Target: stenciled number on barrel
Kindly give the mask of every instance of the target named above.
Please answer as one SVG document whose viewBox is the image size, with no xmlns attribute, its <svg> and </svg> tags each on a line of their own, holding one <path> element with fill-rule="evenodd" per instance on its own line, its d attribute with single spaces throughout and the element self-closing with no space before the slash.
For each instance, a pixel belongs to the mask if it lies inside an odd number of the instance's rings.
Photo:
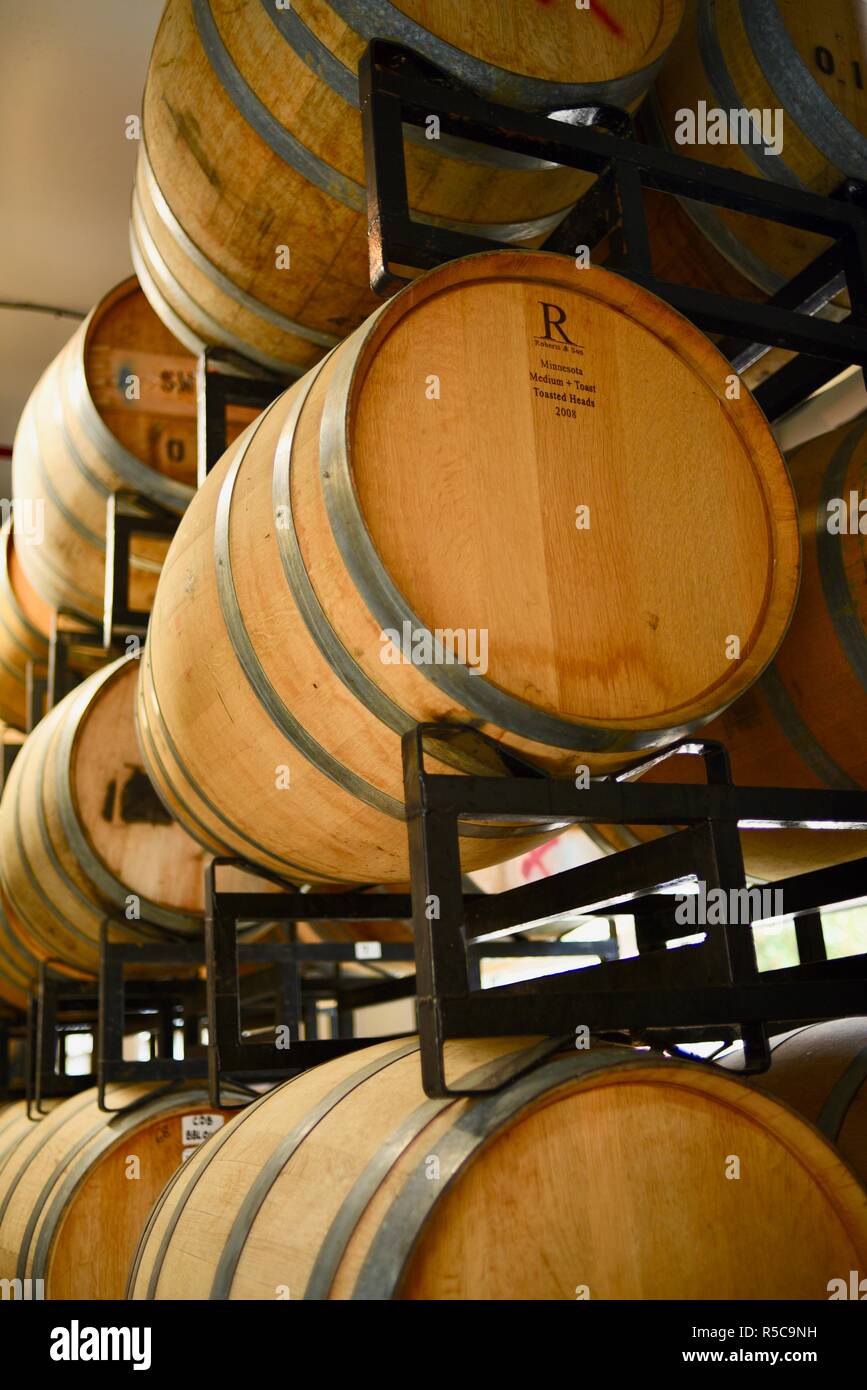
<svg viewBox="0 0 867 1390">
<path fill-rule="evenodd" d="M 814 59 L 817 66 L 824 75 L 833 76 L 836 72 L 836 61 L 833 54 L 828 48 L 818 44 L 814 51 Z M 860 64 L 858 60 L 853 59 L 849 61 L 856 88 L 863 91 L 864 85 Z M 846 81 L 840 78 L 841 83 Z"/>
</svg>

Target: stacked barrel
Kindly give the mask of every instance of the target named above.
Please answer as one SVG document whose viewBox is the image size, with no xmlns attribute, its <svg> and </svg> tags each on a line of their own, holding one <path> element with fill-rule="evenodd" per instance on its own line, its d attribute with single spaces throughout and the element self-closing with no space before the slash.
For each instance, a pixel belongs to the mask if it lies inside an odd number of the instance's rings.
<svg viewBox="0 0 867 1390">
<path fill-rule="evenodd" d="M 123 492 L 177 516 L 172 543 L 133 539 L 130 604 L 152 613 L 146 645 L 97 669 L 35 725 L 17 756 L 0 799 L 0 998 L 22 1009 L 45 961 L 74 977 L 95 973 L 103 928 L 129 943 L 200 936 L 203 870 L 213 855 L 230 855 L 296 883 L 398 890 L 410 876 L 400 739 L 417 725 L 453 726 L 425 742 L 431 770 L 510 777 L 515 753 L 548 775 L 608 774 L 695 731 L 721 732 L 741 781 L 861 787 L 867 775 L 860 711 L 867 681 L 861 531 L 827 526 L 833 500 L 862 492 L 862 428 L 807 445 L 787 468 L 763 414 L 711 340 L 630 280 L 537 249 L 590 183 L 590 175 L 442 135 L 434 123 L 406 132 L 408 196 L 415 218 L 511 245 L 440 266 L 383 303 L 370 292 L 358 67 L 371 36 L 397 39 L 486 97 L 557 117 L 596 101 L 635 110 L 655 78 L 654 112 L 642 129 L 671 140 L 681 106 L 740 87 L 749 106 L 779 99 L 796 129 L 784 161 L 758 160 L 763 175 L 826 191 L 859 169 L 862 98 L 829 82 L 824 58 L 798 100 L 778 62 L 783 40 L 800 63 L 819 34 L 789 6 L 691 5 L 675 48 L 683 0 L 589 8 L 508 1 L 167 0 L 148 74 L 130 223 L 134 277 L 107 293 L 49 368 L 24 409 L 13 455 L 16 514 L 0 536 L 0 717 L 24 727 L 26 670 L 42 663 L 57 615 L 99 624 L 104 608 L 107 501 Z M 0 1279 L 41 1280 L 52 1298 L 825 1298 L 834 1277 L 867 1261 L 867 1148 L 852 1073 L 861 1024 L 824 1034 L 820 1082 L 804 1039 L 781 1042 L 764 1090 L 711 1066 L 600 1041 L 554 1054 L 536 1038 L 473 1039 L 446 1045 L 452 1100 L 424 1098 L 416 1038 L 379 1042 L 304 1073 L 233 1113 L 211 1108 L 197 1088 L 114 1087 L 106 1114 L 87 1091 L 34 1118 L 21 1106 L 0 1114 Z M 813 247 L 784 232 L 770 245 L 717 209 L 712 224 L 655 207 L 654 238 L 694 281 L 760 296 L 808 260 Z M 196 355 L 209 346 L 232 350 L 286 387 L 258 418 L 230 420 L 228 451 L 196 492 Z M 465 819 L 458 826 L 463 870 L 500 864 L 559 828 Z M 746 839 L 751 871 L 805 866 L 791 835 Z M 861 836 L 811 837 L 811 863 L 865 852 Z M 685 149 L 753 172 L 755 152 Z M 852 33 L 831 3 L 828 22 Z M 671 1201 L 673 1173 L 690 1174 Z"/>
</svg>

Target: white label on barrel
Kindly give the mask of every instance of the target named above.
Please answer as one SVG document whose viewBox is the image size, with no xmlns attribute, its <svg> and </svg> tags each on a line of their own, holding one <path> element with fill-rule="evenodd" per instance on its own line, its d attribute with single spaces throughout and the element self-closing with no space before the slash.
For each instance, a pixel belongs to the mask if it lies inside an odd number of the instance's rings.
<svg viewBox="0 0 867 1390">
<path fill-rule="evenodd" d="M 181 1132 L 182 1146 L 186 1147 L 199 1145 L 224 1124 L 224 1117 L 214 1113 L 199 1113 L 181 1117 Z"/>
<path fill-rule="evenodd" d="M 382 955 L 382 948 L 381 943 L 374 941 L 360 941 L 355 944 L 355 958 L 360 960 L 369 959 L 379 959 Z"/>
</svg>

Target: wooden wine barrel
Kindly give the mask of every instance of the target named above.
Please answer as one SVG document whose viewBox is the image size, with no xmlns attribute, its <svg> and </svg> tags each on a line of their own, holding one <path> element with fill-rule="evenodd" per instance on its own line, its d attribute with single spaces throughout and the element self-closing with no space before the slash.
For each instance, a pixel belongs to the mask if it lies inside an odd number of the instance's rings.
<svg viewBox="0 0 867 1390">
<path fill-rule="evenodd" d="M 598 102 L 633 107 L 646 91 L 680 22 L 684 0 L 608 0 L 606 15 L 513 0 L 339 0 L 297 0 L 284 8 L 257 0 L 169 0 L 154 46 L 144 100 L 143 129 L 131 223 L 132 256 L 139 278 L 155 309 L 178 337 L 196 351 L 204 342 L 225 344 L 272 369 L 296 375 L 310 367 L 378 304 L 369 287 L 366 192 L 357 73 L 360 58 L 371 36 L 398 40 L 489 97 L 527 110 L 560 111 Z M 501 240 L 534 245 L 551 232 L 591 177 L 578 171 L 448 138 L 432 139 L 423 128 L 408 134 L 408 192 L 414 218 Z"/>
<path fill-rule="evenodd" d="M 830 195 L 846 177 L 867 178 L 867 66 L 861 6 L 853 0 L 830 0 L 820 5 L 805 5 L 802 0 L 690 0 L 683 26 L 657 79 L 653 102 L 663 141 L 680 154 L 794 187 Z M 773 293 L 829 244 L 824 237 L 706 204 L 685 200 L 683 206 L 699 229 L 736 269 L 767 293 Z M 710 112 L 739 110 L 782 111 L 782 152 L 773 155 L 762 143 L 678 143 L 677 132 L 691 134 L 681 111 L 700 113 L 699 102 Z"/>
<path fill-rule="evenodd" d="M 28 996 L 38 977 L 39 960 L 23 941 L 19 930 L 9 919 L 4 905 L 0 899 L 0 999 L 22 1011 L 27 1009 Z"/>
<path fill-rule="evenodd" d="M 193 1086 L 166 1094 L 151 1084 L 109 1086 L 106 1101 L 114 1112 L 137 1101 L 139 1107 L 125 1114 L 107 1113 L 98 1109 L 96 1089 L 86 1090 L 65 1101 L 26 1133 L 0 1171 L 0 1278 L 43 1279 L 46 1299 L 121 1299 L 135 1246 L 154 1200 L 185 1158 L 234 1114 L 209 1106 L 205 1089 Z"/>
<path fill-rule="evenodd" d="M 32 499 L 33 515 L 27 529 L 38 536 L 38 543 L 29 543 L 18 514 L 17 558 L 26 579 L 46 603 L 86 618 L 101 619 L 104 603 L 106 501 L 113 491 L 135 491 L 179 514 L 192 496 L 196 472 L 195 361 L 154 314 L 133 277 L 103 297 L 48 368 L 24 407 L 13 448 L 13 489 L 16 497 Z M 149 608 L 166 543 L 153 538 L 133 538 L 130 600 L 135 608 Z"/>
<path fill-rule="evenodd" d="M 43 663 L 47 660 L 48 648 L 47 638 L 51 629 L 51 611 L 27 580 L 13 543 L 13 520 L 11 516 L 0 529 L 0 719 L 17 728 L 24 728 L 26 721 L 26 670 L 28 661 Z"/>
<path fill-rule="evenodd" d="M 6 1157 L 14 1148 L 18 1141 L 19 1136 L 27 1132 L 27 1126 L 32 1123 L 38 1122 L 38 1117 L 34 1116 L 34 1120 L 28 1120 L 26 1109 L 26 1101 L 0 1102 L 0 1171 Z"/>
<path fill-rule="evenodd" d="M 710 1067 L 602 1044 L 555 1058 L 488 1099 L 430 1102 L 421 1088 L 417 1039 L 384 1042 L 306 1072 L 247 1108 L 177 1175 L 153 1210 L 133 1263 L 128 1292 L 136 1299 L 387 1299 L 826 1298 L 828 1278 L 863 1264 L 867 1246 L 867 1194 L 829 1144 L 787 1108 Z M 515 1038 L 447 1043 L 448 1075 L 468 1086 L 489 1085 L 528 1045 Z M 740 1160 L 740 1179 L 726 1178 L 734 1155 Z M 672 1173 L 690 1174 L 673 1196 Z"/>
<path fill-rule="evenodd" d="M 45 1116 L 35 1113 L 28 1117 L 26 1101 L 21 1100 L 0 1108 L 0 1184 L 6 1166 L 10 1161 L 14 1161 L 20 1144 L 33 1134 Z M 58 1103 L 54 1098 L 42 1102 L 44 1109 L 51 1112 Z"/>
<path fill-rule="evenodd" d="M 803 563 L 800 594 L 791 626 L 772 664 L 748 692 L 702 732 L 706 737 L 720 739 L 730 751 L 735 781 L 748 785 L 854 789 L 867 787 L 867 567 L 864 544 L 867 516 L 858 515 L 859 500 L 865 498 L 864 469 L 867 415 L 807 443 L 790 455 L 789 466 L 800 504 Z M 867 831 L 787 830 L 741 832 L 747 871 L 762 879 L 774 879 L 867 855 Z M 674 756 L 649 774 L 649 781 L 695 781 L 704 778 L 698 759 Z M 835 535 L 828 523 L 838 517 L 856 530 Z M 833 501 L 846 504 L 845 518 Z M 648 830 L 632 827 L 644 839 Z"/>
<path fill-rule="evenodd" d="M 398 883 L 409 877 L 399 737 L 421 721 L 466 721 L 553 771 L 623 766 L 638 750 L 670 742 L 678 728 L 693 728 L 736 697 L 762 671 L 786 629 L 798 581 L 799 551 L 793 495 L 779 452 L 753 400 L 726 398 L 727 365 L 705 337 L 652 295 L 619 277 L 542 253 L 504 251 L 454 261 L 410 285 L 245 432 L 200 489 L 172 544 L 159 585 L 140 682 L 138 722 L 145 763 L 167 806 L 206 844 L 291 876 L 321 881 Z M 465 869 L 520 854 L 522 829 L 461 824 Z M 497 756 L 466 741 L 438 747 L 432 767 L 508 775 Z M 663 538 L 685 534 L 674 585 Z M 740 658 L 731 660 L 730 635 L 740 636 Z"/>
<path fill-rule="evenodd" d="M 75 969 L 91 971 L 97 968 L 100 926 L 107 919 L 117 923 L 117 940 L 163 940 L 167 932 L 187 936 L 201 933 L 204 853 L 163 808 L 142 767 L 135 736 L 134 705 L 137 670 L 135 658 L 123 658 L 91 676 L 51 711 L 32 733 L 14 763 L 0 802 L 0 880 L 11 931 L 0 930 L 0 976 L 8 971 L 14 984 L 34 972 L 34 958 L 54 958 Z M 18 973 L 8 970 L 6 951 L 13 957 Z"/>
<path fill-rule="evenodd" d="M 806 1025 L 771 1039 L 771 1070 L 749 1079 L 751 1083 L 803 1114 L 840 1152 L 855 1174 L 867 1185 L 867 1017 L 854 1017 Z M 737 1071 L 741 1060 L 737 1055 L 724 1060 Z"/>
</svg>

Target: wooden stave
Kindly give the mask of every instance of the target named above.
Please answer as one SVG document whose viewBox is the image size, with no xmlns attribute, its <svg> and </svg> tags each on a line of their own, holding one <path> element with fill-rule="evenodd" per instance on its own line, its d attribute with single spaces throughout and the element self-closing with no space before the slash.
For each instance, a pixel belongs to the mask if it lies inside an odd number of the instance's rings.
<svg viewBox="0 0 867 1390">
<path fill-rule="evenodd" d="M 864 566 L 857 561 L 858 536 L 831 536 L 822 525 L 831 495 L 848 500 L 851 489 L 862 495 L 857 472 L 858 447 L 867 437 L 867 417 L 863 416 L 803 445 L 790 456 L 789 464 L 800 502 L 803 551 L 801 590 L 791 625 L 772 663 L 750 690 L 703 730 L 704 737 L 720 740 L 730 751 L 734 780 L 745 785 L 856 789 L 867 785 L 867 750 L 861 734 L 867 720 L 867 690 L 863 652 L 867 647 L 867 635 L 857 613 L 863 610 Z M 867 855 L 867 831 L 778 830 L 747 830 L 740 833 L 747 872 L 762 880 L 776 880 Z M 651 782 L 704 781 L 700 759 L 674 757 L 651 771 L 646 780 Z M 633 825 L 630 832 L 641 839 L 655 838 L 661 832 Z M 606 839 L 620 845 L 611 827 L 599 827 Z M 846 575 L 855 575 L 855 588 L 840 586 Z M 839 616 L 832 615 L 832 598 Z"/>
<path fill-rule="evenodd" d="M 136 491 L 180 515 L 195 489 L 147 465 L 122 444 L 106 426 L 92 398 L 87 376 L 86 353 L 103 317 L 140 289 L 133 276 L 112 289 L 92 310 L 42 376 L 22 411 L 13 450 L 13 484 L 17 496 L 39 499 L 44 506 L 45 544 L 19 547 L 18 556 L 26 577 L 38 594 L 55 609 L 65 609 L 82 619 L 102 621 L 105 577 L 105 515 L 108 496 L 115 491 Z M 166 543 L 149 538 L 131 539 L 130 600 L 133 607 L 149 609 Z"/>
<path fill-rule="evenodd" d="M 866 1193 L 829 1145 L 791 1111 L 762 1095 L 771 1108 L 753 1108 L 757 1093 L 738 1083 L 729 1087 L 716 1069 L 593 1044 L 591 1057 L 558 1057 L 502 1090 L 494 1100 L 426 1101 L 421 1088 L 414 1041 L 381 1043 L 284 1084 L 241 1115 L 166 1189 L 145 1230 L 130 1272 L 128 1298 L 273 1298 L 288 1286 L 291 1298 L 575 1298 L 574 1281 L 560 1289 L 513 1286 L 509 1293 L 468 1277 L 466 1264 L 448 1265 L 460 1275 L 444 1283 L 424 1271 L 425 1242 L 455 1186 L 529 1108 L 572 1093 L 578 1105 L 595 1087 L 642 1081 L 677 1087 L 678 1104 L 686 1102 L 691 1088 L 766 1131 L 781 1154 L 799 1154 L 798 1164 L 815 1164 L 816 1201 L 842 1201 L 863 1246 Z M 517 1038 L 446 1044 L 451 1082 L 478 1085 L 541 1053 Z M 707 1280 L 700 1248 L 708 1229 L 706 1224 L 689 1252 L 698 1247 L 697 1262 L 655 1292 L 638 1292 L 634 1285 L 591 1287 L 591 1297 L 667 1297 L 726 1296 L 694 1291 Z M 790 1255 L 771 1276 L 772 1291 L 752 1284 L 727 1296 L 826 1297 L 824 1282 L 846 1256 L 836 1252 L 813 1290 L 793 1292 Z M 432 1152 L 441 1160 L 440 1182 L 427 1180 L 424 1173 Z M 316 1175 L 316 1195 L 304 1195 L 305 1174 Z M 193 1239 L 199 1259 L 194 1270 L 185 1256 Z M 280 1211 L 288 1199 L 296 1216 L 290 1223 Z M 271 1250 L 264 1252 L 260 1238 L 267 1223 Z M 499 1226 L 478 1213 L 480 1230 Z M 668 1209 L 662 1231 L 678 1224 Z M 724 1142 L 733 1146 L 744 1130 Z"/>
<path fill-rule="evenodd" d="M 142 1159 L 139 1179 L 127 1183 L 125 1176 L 119 1185 L 120 1195 L 136 1196 L 137 1209 L 119 1225 L 110 1243 L 101 1225 L 93 1243 L 71 1245 L 67 1224 L 82 1196 L 87 1201 L 87 1184 L 98 1180 L 100 1164 L 118 1154 L 120 1144 L 141 1142 L 156 1123 L 166 1127 L 186 1112 L 220 1114 L 225 1121 L 232 1117 L 232 1108 L 215 1109 L 209 1103 L 206 1088 L 193 1082 L 167 1093 L 152 1083 L 115 1083 L 107 1089 L 108 1112 L 99 1110 L 96 1088 L 78 1094 L 57 1105 L 40 1123 L 29 1128 L 7 1152 L 0 1170 L 0 1278 L 44 1279 L 46 1297 L 122 1298 L 127 1263 L 144 1216 L 181 1159 L 181 1144 L 166 1132 Z M 80 1258 L 91 1251 L 114 1258 L 118 1266 L 113 1277 L 104 1265 L 88 1271 Z M 0 1158 L 3 1133 L 0 1126 Z M 167 1154 L 174 1161 L 166 1166 Z"/>
<path fill-rule="evenodd" d="M 239 853 L 276 871 L 303 878 L 325 881 L 334 874 L 334 869 L 323 863 L 293 862 L 263 857 L 269 853 L 256 838 L 239 843 L 234 836 L 238 828 L 237 819 L 234 826 L 227 821 L 215 799 L 213 782 L 200 791 L 203 785 L 202 768 L 195 766 L 187 767 L 179 745 L 186 741 L 168 729 L 161 694 L 156 690 L 153 672 L 157 659 L 154 653 L 155 643 L 158 651 L 164 634 L 159 597 L 150 642 L 144 658 L 140 685 L 138 711 L 140 738 L 151 778 L 172 811 L 200 841 L 213 851 Z M 270 421 L 268 411 L 255 426 L 262 439 L 270 440 L 278 429 L 283 429 L 290 442 L 311 392 L 319 390 L 322 399 L 341 354 L 336 352 L 288 394 L 283 405 L 278 401 L 270 410 L 274 420 Z M 235 485 L 234 476 L 243 462 L 242 450 L 250 447 L 251 435 L 249 431 L 229 453 L 218 468 L 214 484 L 228 490 L 228 500 L 230 505 Z M 522 735 L 510 739 L 510 745 L 541 760 L 553 771 L 563 764 L 541 742 L 529 740 Z M 358 354 L 365 335 L 379 330 L 385 334 L 388 319 L 384 318 L 385 309 L 365 329 L 359 330 L 341 350 L 349 363 L 354 359 L 347 354 Z M 201 590 L 200 605 L 218 612 L 220 601 L 217 589 L 208 574 L 204 573 L 196 581 Z M 302 659 L 298 654 L 310 640 L 310 632 L 299 624 L 297 631 L 293 629 L 292 648 L 298 661 Z M 379 865 L 358 866 L 357 879 L 376 877 L 386 881 L 387 872 L 381 872 Z M 475 257 L 462 264 L 466 267 L 471 262 L 477 265 L 507 264 L 507 252 L 494 257 Z M 277 568 L 267 593 L 278 592 L 285 581 Z M 200 510 L 196 515 L 198 529 L 192 533 L 197 536 L 205 534 L 211 523 L 202 521 Z M 174 608 L 167 599 L 172 617 L 165 625 L 166 632 L 178 622 Z M 283 836 L 282 844 L 296 848 L 296 839 L 290 832 Z M 310 647 L 318 671 L 323 648 Z M 230 517 L 224 506 L 223 528 L 226 535 L 229 531 Z M 368 822 L 369 828 L 364 831 L 373 838 L 383 833 Z M 531 258 L 524 252 L 520 262 L 522 268 L 531 266 Z M 553 258 L 539 257 L 534 264 L 541 266 L 553 262 Z M 603 272 L 589 271 L 585 275 L 601 276 L 607 285 L 610 280 Z M 279 413 L 285 410 L 287 423 L 284 427 L 279 425 Z M 369 739 L 377 736 L 377 725 L 371 721 Z M 606 755 L 597 754 L 600 771 L 606 764 Z M 327 673 L 330 679 L 333 652 L 328 650 L 329 668 Z M 343 679 L 351 689 L 352 670 Z M 275 744 L 274 762 L 280 762 L 279 751 Z M 617 763 L 613 754 L 608 759 L 608 767 Z M 447 704 L 441 708 L 446 718 L 450 717 Z M 396 872 L 397 882 L 406 877 L 404 873 Z M 241 587 L 245 581 L 242 573 L 237 581 Z M 280 436 L 280 450 L 285 448 L 284 439 Z M 341 417 L 336 408 L 333 412 L 335 420 Z M 387 712 L 379 715 L 380 720 L 389 718 Z M 284 544 L 278 527 L 278 543 Z M 213 636 L 214 641 L 223 641 L 222 629 L 220 638 Z M 520 852 L 520 846 L 511 850 L 512 854 Z M 403 687 L 409 690 L 412 699 L 412 685 Z M 502 737 L 494 728 L 494 737 Z M 422 289 L 412 291 L 421 295 Z M 258 619 L 260 628 L 264 619 Z M 236 583 L 230 576 L 229 583 Z M 224 505 L 222 499 L 217 508 Z"/>
<path fill-rule="evenodd" d="M 28 1116 L 28 1102 L 24 1100 L 14 1102 L 5 1107 L 0 1114 L 0 1184 L 6 1163 L 14 1160 L 20 1143 L 25 1140 L 59 1103 L 54 1099 L 48 1099 L 41 1102 L 46 1109 L 44 1114 L 34 1112 Z"/>
<path fill-rule="evenodd" d="M 145 96 L 144 129 L 131 222 L 132 259 L 155 308 L 179 338 L 195 351 L 212 341 L 242 352 L 269 370 L 297 376 L 367 315 L 377 303 L 368 292 L 364 183 L 360 138 L 353 134 L 349 164 L 338 156 L 335 168 L 314 149 L 320 137 L 328 150 L 327 130 L 354 130 L 354 104 L 346 89 L 361 51 L 361 41 L 351 39 L 353 17 L 360 21 L 372 5 L 318 7 L 313 16 L 249 7 L 238 20 L 224 11 L 217 25 L 208 0 L 184 0 L 184 15 L 170 3 L 158 33 Z M 408 163 L 411 202 L 420 214 L 467 232 L 487 229 L 496 239 L 537 245 L 566 212 L 590 176 L 467 146 L 455 160 L 453 147 L 432 149 L 423 132 L 414 132 Z M 212 197 L 220 164 L 220 147 L 208 149 L 208 122 L 196 121 L 193 109 L 182 114 L 197 154 L 183 176 L 169 145 L 182 117 L 174 112 L 170 73 L 163 70 L 181 54 L 188 67 L 183 86 L 188 99 L 201 80 L 208 95 L 198 103 L 210 114 L 221 111 L 215 128 L 237 131 L 237 144 L 256 131 L 247 159 L 259 168 L 254 186 L 295 188 L 274 220 L 283 229 L 293 218 L 289 210 L 303 203 L 315 224 L 302 238 L 306 246 L 341 245 L 341 276 L 330 293 L 322 281 L 334 268 L 326 261 L 293 296 L 281 279 L 259 288 L 264 242 L 258 220 L 241 234 L 237 205 L 231 225 L 218 236 L 197 209 Z M 470 64 L 469 80 L 520 106 L 560 110 L 588 102 L 588 84 L 536 91 L 504 73 Z M 634 105 L 648 85 L 683 14 L 681 0 L 666 0 L 650 45 L 653 61 L 630 83 L 596 84 L 593 100 Z M 325 122 L 321 134 L 303 108 L 293 113 L 302 123 L 300 144 L 293 116 L 275 122 L 263 73 L 276 60 L 284 77 L 276 98 L 294 85 L 284 75 L 294 73 L 299 91 L 315 82 L 310 106 Z M 437 178 L 446 195 L 460 188 L 470 169 L 474 182 L 463 220 L 437 204 Z M 441 64 L 456 72 L 464 55 L 414 26 L 416 48 L 438 52 Z M 489 196 L 487 213 L 477 168 L 505 187 L 507 200 L 501 210 Z M 523 208 L 508 189 L 527 186 L 527 181 L 552 189 L 540 210 L 538 192 L 522 192 Z M 250 46 L 258 49 L 258 62 L 244 72 L 242 26 L 250 25 Z M 241 191 L 247 167 L 228 180 L 237 204 L 256 201 Z M 184 191 L 205 177 L 191 208 L 184 209 Z M 389 4 L 390 33 L 406 22 Z M 285 31 L 301 26 L 304 42 L 289 42 Z M 338 56 L 331 54 L 328 42 L 337 42 Z M 286 145 L 275 158 L 274 141 Z"/>
<path fill-rule="evenodd" d="M 857 1016 L 805 1025 L 770 1039 L 771 1069 L 748 1079 L 749 1083 L 778 1099 L 804 1116 L 838 1149 L 849 1166 L 863 1184 L 867 1184 L 867 1019 Z M 734 1054 L 723 1061 L 736 1072 L 740 1059 Z"/>
<path fill-rule="evenodd" d="M 131 658 L 121 658 L 87 679 L 40 722 L 14 763 L 0 801 L 0 886 L 9 932 L 0 942 L 7 950 L 6 980 L 19 988 L 22 974 L 34 982 L 39 959 L 52 959 L 69 973 L 94 973 L 98 967 L 100 928 L 110 921 L 113 936 L 130 942 L 192 937 L 202 933 L 202 911 L 181 911 L 138 894 L 142 917 L 133 923 L 124 916 L 131 889 L 111 870 L 92 845 L 87 827 L 80 818 L 74 786 L 69 779 L 71 744 L 99 693 L 125 672 Z M 34 817 L 23 814 L 33 800 L 22 801 L 22 793 L 41 788 Z M 8 968 L 8 955 L 12 956 L 18 971 Z"/>
<path fill-rule="evenodd" d="M 747 6 L 732 0 L 693 0 L 645 111 L 643 120 L 656 129 L 652 138 L 673 150 L 749 174 L 830 196 L 847 175 L 861 177 L 867 169 L 867 139 L 828 98 L 819 81 L 811 74 L 772 2 L 755 0 Z M 682 208 L 696 228 L 696 236 L 706 238 L 724 260 L 767 295 L 772 295 L 825 248 L 828 241 L 814 234 L 682 199 Z M 703 97 L 709 107 L 784 110 L 785 155 L 770 158 L 753 146 L 725 145 L 679 146 L 673 140 L 675 110 L 694 106 Z M 798 108 L 807 125 L 801 128 L 794 110 Z M 738 68 L 738 81 L 732 78 L 732 68 Z"/>
<path fill-rule="evenodd" d="M 38 664 L 46 662 L 48 653 L 48 625 L 41 631 L 29 617 L 16 592 L 10 568 L 10 555 L 13 545 L 13 524 L 11 516 L 0 529 L 0 719 L 16 728 L 23 728 L 26 722 L 26 669 L 28 660 Z M 39 598 L 34 593 L 27 601 Z M 27 583 L 22 574 L 19 580 Z"/>
<path fill-rule="evenodd" d="M 39 959 L 32 952 L 17 925 L 10 919 L 0 894 L 0 999 L 22 1012 L 26 1010 L 31 991 L 38 979 Z"/>
</svg>

